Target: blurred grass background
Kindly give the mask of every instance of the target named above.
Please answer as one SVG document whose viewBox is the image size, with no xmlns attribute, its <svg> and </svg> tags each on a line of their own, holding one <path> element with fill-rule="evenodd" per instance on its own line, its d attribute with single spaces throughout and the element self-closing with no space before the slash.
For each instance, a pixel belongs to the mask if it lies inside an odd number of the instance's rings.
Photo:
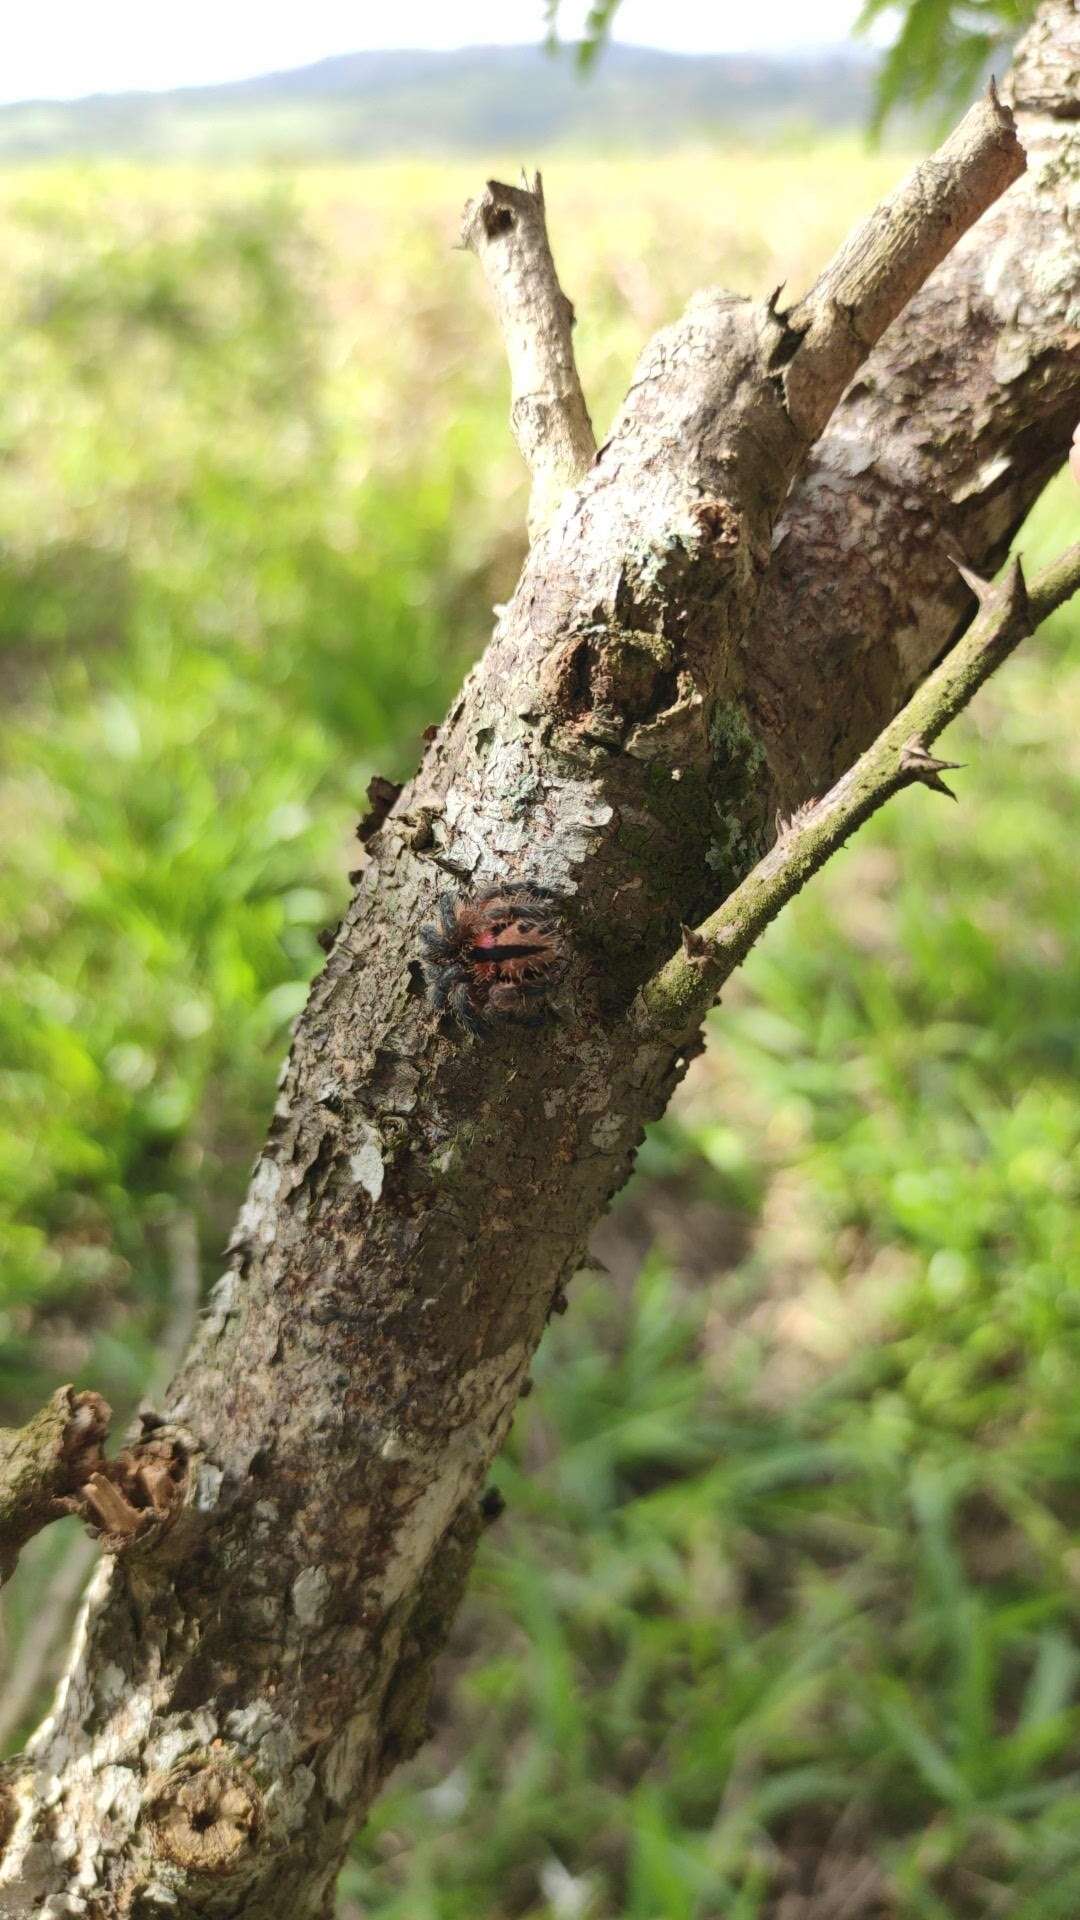
<svg viewBox="0 0 1080 1920">
<path fill-rule="evenodd" d="M 1080 818 L 1080 619 L 1066 611 L 1000 675 L 953 734 L 962 805 L 905 794 L 791 907 L 726 994 L 705 1053 L 596 1242 L 611 1277 L 578 1283 L 569 1318 L 552 1329 L 497 1481 L 507 1496 L 443 1672 L 434 1741 L 385 1796 L 344 1877 L 341 1912 L 353 1920 L 1071 1920 L 1080 1909 L 1080 1243 L 1076 833 Z M 506 427 L 506 374 L 474 264 L 451 250 L 460 204 L 493 165 L 492 161 L 299 171 L 57 167 L 0 174 L 5 327 L 0 337 L 0 634 L 5 692 L 0 778 L 0 1419 L 15 1421 L 68 1378 L 131 1408 L 174 1311 L 176 1227 L 194 1215 L 210 1281 L 267 1118 L 278 1063 L 356 858 L 352 830 L 371 773 L 408 774 L 521 564 L 525 487 Z M 850 141 L 783 150 L 565 162 L 546 181 L 555 248 L 579 315 L 578 354 L 601 431 L 644 337 L 702 283 L 799 287 L 901 166 Z M 11 1664 L 68 1547 L 65 1524 L 27 1556 L 5 1606 Z M 1076 491 L 1057 483 L 1020 542 L 1035 563 L 1076 535 Z"/>
</svg>

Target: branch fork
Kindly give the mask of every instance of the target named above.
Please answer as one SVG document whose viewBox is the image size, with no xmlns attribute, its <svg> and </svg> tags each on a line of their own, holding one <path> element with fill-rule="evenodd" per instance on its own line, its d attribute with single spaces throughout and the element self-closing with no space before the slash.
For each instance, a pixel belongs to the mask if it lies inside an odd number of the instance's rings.
<svg viewBox="0 0 1080 1920">
<path fill-rule="evenodd" d="M 345 1844 L 389 1767 L 422 1739 L 429 1676 L 468 1570 L 489 1463 L 507 1432 L 532 1353 L 607 1200 L 626 1178 L 645 1124 L 662 1112 L 720 984 L 782 905 L 885 795 L 919 778 L 912 764 L 1016 639 L 1078 583 L 1080 560 L 1035 584 L 1030 611 L 989 598 L 947 662 L 841 782 L 823 750 L 802 756 L 790 792 L 828 791 L 785 823 L 770 854 L 712 916 L 702 912 L 731 882 L 712 865 L 713 774 L 746 760 L 745 778 L 724 810 L 743 845 L 774 798 L 758 749 L 765 737 L 804 746 L 793 674 L 760 672 L 762 574 L 778 581 L 775 530 L 817 435 L 874 341 L 945 250 L 1024 165 L 1010 120 L 992 101 L 861 230 L 793 309 L 706 293 L 647 349 L 600 467 L 572 349 L 572 314 L 550 259 L 541 181 L 489 186 L 467 212 L 463 242 L 479 257 L 508 346 L 515 432 L 533 477 L 530 530 L 543 533 L 489 648 L 392 814 L 404 831 L 373 835 L 337 950 L 296 1026 L 269 1142 L 255 1169 L 229 1277 L 170 1391 L 165 1411 L 209 1465 L 194 1499 L 199 1548 L 169 1584 L 188 1535 L 172 1522 L 132 1647 L 133 1585 L 124 1563 L 94 1591 L 69 1683 L 19 1779 L 25 1813 L 0 1862 L 0 1897 L 18 1920 L 77 1898 L 108 1905 L 115 1888 L 164 1888 L 177 1920 L 206 1915 L 209 1871 L 243 1875 L 217 1898 L 246 1919 L 323 1913 Z M 442 868 L 470 883 L 527 878 L 568 890 L 597 951 L 618 951 L 618 977 L 535 1045 L 523 1035 L 465 1057 L 434 1029 L 410 986 L 410 964 Z M 598 669 L 580 696 L 600 712 L 612 661 L 623 674 L 610 704 L 638 725 L 594 741 L 553 737 L 539 696 L 547 656 L 587 630 Z M 900 334 L 899 363 L 958 365 L 951 281 Z M 99 1518 L 122 1529 L 168 1494 L 146 1473 L 113 1498 L 94 1482 Z M 939 651 L 957 627 L 956 583 L 935 578 L 920 613 L 921 644 Z M 989 527 L 960 520 L 956 543 L 988 565 L 1018 515 L 1011 508 Z M 808 472 L 800 512 L 826 536 L 835 497 Z M 1042 418 L 1029 393 L 1025 413 L 988 401 L 999 439 Z M 684 675 L 696 701 L 674 747 L 663 722 Z M 823 600 L 836 602 L 834 555 L 852 550 L 830 536 L 816 550 Z M 911 680 L 867 692 L 874 725 L 901 704 Z M 51 1849 L 37 1779 L 63 1808 L 65 1847 Z M 806 670 L 807 701 L 842 682 L 826 653 Z M 405 836 L 427 811 L 440 819 L 437 853 Z M 232 1789 L 266 1768 L 274 1782 L 257 1807 Z M 840 720 L 828 751 L 851 755 L 857 727 Z M 1052 299 L 1032 282 L 1032 307 L 1056 325 Z M 204 1742 L 184 1779 L 194 1708 Z M 889 640 L 882 610 L 860 642 Z M 111 1766 L 86 1767 L 88 1739 Z M 934 474 L 911 491 L 936 502 Z"/>
<path fill-rule="evenodd" d="M 917 782 L 956 799 L 940 775 L 964 764 L 938 758 L 929 749 L 939 733 L 966 706 L 981 685 L 1038 624 L 1080 589 L 1080 543 L 1069 549 L 1028 588 L 1019 558 L 1013 559 L 1000 582 L 989 583 L 963 569 L 964 577 L 979 601 L 979 611 L 965 634 L 868 750 L 821 800 L 809 803 L 786 822 L 779 822 L 775 845 L 716 912 L 695 929 L 683 927 L 681 948 L 641 991 L 635 1004 L 638 1026 L 668 1035 L 695 1031 L 726 980 L 781 909 L 893 792 Z"/>
</svg>

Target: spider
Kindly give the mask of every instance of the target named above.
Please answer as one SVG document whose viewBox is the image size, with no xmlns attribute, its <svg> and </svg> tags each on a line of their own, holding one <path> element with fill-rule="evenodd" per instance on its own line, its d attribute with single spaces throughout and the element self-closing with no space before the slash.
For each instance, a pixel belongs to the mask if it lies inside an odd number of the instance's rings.
<svg viewBox="0 0 1080 1920">
<path fill-rule="evenodd" d="M 566 967 L 565 940 L 555 913 L 554 897 L 547 889 L 527 884 L 511 884 L 487 889 L 471 896 L 442 895 L 437 904 L 437 923 L 422 928 L 423 964 L 430 1003 L 440 1013 L 447 1012 L 474 1035 L 484 1034 L 493 1022 L 516 1021 L 533 1026 L 543 1023 L 545 998 Z"/>
</svg>

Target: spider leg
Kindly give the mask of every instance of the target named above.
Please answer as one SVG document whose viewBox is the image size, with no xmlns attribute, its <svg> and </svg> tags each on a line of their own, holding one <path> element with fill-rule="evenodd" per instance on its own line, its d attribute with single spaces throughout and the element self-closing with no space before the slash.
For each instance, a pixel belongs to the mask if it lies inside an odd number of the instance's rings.
<svg viewBox="0 0 1080 1920">
<path fill-rule="evenodd" d="M 437 1012 L 441 1013 L 453 1006 L 454 996 L 461 991 L 468 992 L 468 983 L 460 966 L 452 964 L 430 970 L 428 977 L 431 1003 Z"/>
<path fill-rule="evenodd" d="M 427 924 L 421 928 L 419 937 L 423 950 L 429 961 L 435 964 L 446 963 L 451 957 L 451 952 L 440 929 L 432 924 Z"/>
<path fill-rule="evenodd" d="M 437 910 L 445 939 L 451 945 L 455 943 L 457 932 L 457 905 L 454 894 L 443 892 L 437 903 Z"/>
<path fill-rule="evenodd" d="M 450 988 L 447 999 L 448 1009 L 463 1027 L 476 1036 L 482 1036 L 487 1030 L 487 1022 L 472 1004 L 468 979 L 463 976 Z"/>
</svg>

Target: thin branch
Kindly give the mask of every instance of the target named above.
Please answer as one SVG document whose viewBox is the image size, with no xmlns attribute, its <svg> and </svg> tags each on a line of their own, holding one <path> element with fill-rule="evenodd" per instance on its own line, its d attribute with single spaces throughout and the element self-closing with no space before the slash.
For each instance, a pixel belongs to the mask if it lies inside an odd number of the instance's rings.
<svg viewBox="0 0 1080 1920">
<path fill-rule="evenodd" d="M 999 99 L 992 83 L 988 94 L 974 105 L 939 150 L 923 163 L 850 236 L 807 295 L 785 316 L 789 330 L 800 339 L 784 377 L 788 406 L 796 425 L 812 439 L 819 433 L 871 347 L 957 241 L 1025 169 L 1026 163 L 1011 111 Z"/>
<path fill-rule="evenodd" d="M 940 732 L 966 706 L 980 686 L 1039 623 L 1080 589 L 1080 547 L 1078 543 L 1044 571 L 1029 590 L 1018 559 L 995 587 L 960 569 L 980 602 L 980 610 L 962 638 L 866 752 L 821 800 L 810 803 L 782 827 L 773 848 L 718 909 L 696 929 L 685 929 L 682 947 L 642 990 L 635 1005 L 640 1025 L 670 1035 L 695 1031 L 722 986 L 780 910 L 884 801 L 901 788 L 919 782 L 949 794 L 940 774 L 957 764 L 936 759 L 928 750 Z"/>
<path fill-rule="evenodd" d="M 572 340 L 573 306 L 560 287 L 547 233 L 542 179 L 539 173 L 517 188 L 491 179 L 482 194 L 466 205 L 461 232 L 462 245 L 477 255 L 490 288 L 505 341 L 511 376 L 511 424 L 533 481 L 528 517 L 530 537 L 535 540 L 566 490 L 582 478 L 596 454 L 596 442 L 576 366 Z"/>
</svg>

